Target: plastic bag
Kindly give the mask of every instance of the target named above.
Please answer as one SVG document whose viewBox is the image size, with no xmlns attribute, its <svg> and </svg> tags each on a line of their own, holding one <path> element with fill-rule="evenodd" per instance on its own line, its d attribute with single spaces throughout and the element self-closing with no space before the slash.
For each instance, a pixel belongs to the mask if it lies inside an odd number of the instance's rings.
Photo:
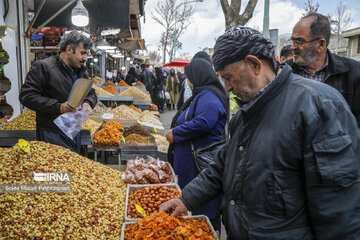
<svg viewBox="0 0 360 240">
<path fill-rule="evenodd" d="M 54 120 L 54 122 L 62 132 L 68 136 L 72 141 L 81 130 L 81 127 L 84 121 L 86 121 L 91 113 L 90 109 L 85 108 L 83 109 L 78 110 L 75 112 L 69 112 L 61 115 Z"/>
<path fill-rule="evenodd" d="M 169 100 L 170 98 L 170 93 L 169 92 L 165 92 L 165 96 L 166 100 Z"/>
</svg>

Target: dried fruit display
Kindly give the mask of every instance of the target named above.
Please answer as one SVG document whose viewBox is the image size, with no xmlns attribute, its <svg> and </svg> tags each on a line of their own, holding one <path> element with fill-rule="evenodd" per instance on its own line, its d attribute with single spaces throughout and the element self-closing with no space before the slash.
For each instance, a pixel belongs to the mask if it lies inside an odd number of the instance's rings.
<svg viewBox="0 0 360 240">
<path fill-rule="evenodd" d="M 106 85 L 108 86 L 104 89 L 107 91 L 113 94 L 117 94 L 118 92 L 113 86 L 109 84 L 110 85 Z"/>
<path fill-rule="evenodd" d="M 141 109 L 134 106 L 135 105 L 131 105 L 128 107 L 138 112 L 142 112 L 142 110 Z"/>
<path fill-rule="evenodd" d="M 154 104 L 151 104 L 149 109 L 153 111 L 158 111 L 158 107 Z"/>
<path fill-rule="evenodd" d="M 135 133 L 142 136 L 147 137 L 151 137 L 152 135 L 152 133 L 147 129 L 139 125 L 133 125 L 131 126 L 125 130 L 123 134 L 125 138 L 126 137 L 130 135 L 130 134 Z"/>
<path fill-rule="evenodd" d="M 101 129 L 97 132 L 96 132 L 94 136 L 93 141 L 95 147 L 119 147 L 121 138 L 122 134 L 122 130 L 124 129 L 124 126 L 118 123 L 111 121 L 104 125 L 103 125 Z"/>
<path fill-rule="evenodd" d="M 100 80 L 96 78 L 91 79 L 93 80 L 94 84 L 100 84 Z"/>
<path fill-rule="evenodd" d="M 3 125 L 2 130 L 35 130 L 36 128 L 36 112 L 32 110 L 27 110 L 25 111 L 13 119 Z"/>
<path fill-rule="evenodd" d="M 90 134 L 93 135 L 96 131 L 101 125 L 102 124 L 91 119 L 89 119 L 85 121 L 82 126 L 82 129 L 85 129 L 90 130 Z"/>
<path fill-rule="evenodd" d="M 155 142 L 151 139 L 146 138 L 138 134 L 134 133 L 131 134 L 126 137 L 125 138 L 126 141 L 132 140 L 137 142 L 140 143 L 153 143 Z"/>
<path fill-rule="evenodd" d="M 159 206 L 163 203 L 173 198 L 181 197 L 181 193 L 178 189 L 161 185 L 152 186 L 143 188 L 135 191 L 130 192 L 129 195 L 127 207 L 127 218 L 139 218 L 144 217 L 138 213 L 135 207 L 135 203 L 139 205 L 145 210 L 146 215 L 150 215 L 152 213 L 158 212 Z M 150 172 L 145 174 L 149 178 L 154 178 L 153 183 L 157 177 L 157 176 L 149 171 Z"/>
<path fill-rule="evenodd" d="M 214 234 L 204 218 L 200 221 L 193 218 L 188 218 L 186 219 L 182 217 L 175 218 L 170 216 L 164 212 L 158 212 L 145 217 L 137 222 L 129 226 L 125 229 L 124 240 L 141 239 L 157 239 L 161 240 L 170 239 L 187 239 L 191 240 L 195 239 L 210 240 L 215 240 Z"/>
<path fill-rule="evenodd" d="M 33 173 L 71 173 L 71 192 L 67 193 L 0 193 L 0 239 L 119 239 L 121 232 L 121 227 L 124 215 L 126 188 L 126 184 L 121 178 L 121 172 L 110 168 L 81 156 L 63 147 L 42 142 L 34 141 L 30 143 L 31 158 L 16 145 L 8 149 L 0 149 L 0 183 L 5 184 L 36 184 L 43 183 L 47 184 L 55 182 L 34 182 Z"/>
<path fill-rule="evenodd" d="M 130 87 L 130 85 L 129 85 L 123 80 L 121 80 L 118 84 L 118 86 L 125 87 Z"/>
<path fill-rule="evenodd" d="M 117 107 L 111 110 L 111 111 L 109 112 L 113 114 L 115 119 L 132 120 L 138 120 L 140 117 L 140 113 L 132 109 L 125 105 L 121 105 Z"/>
<path fill-rule="evenodd" d="M 141 81 L 137 81 L 135 84 L 135 86 L 145 86 Z"/>
<path fill-rule="evenodd" d="M 172 172 L 169 166 L 163 161 L 157 160 L 149 156 L 147 161 L 142 158 L 128 161 L 126 170 L 124 174 L 124 179 L 127 183 L 136 184 L 140 184 L 161 183 L 169 183 L 174 182 L 174 177 L 172 176 Z M 144 171 L 148 173 L 147 169 L 153 172 L 157 175 L 159 181 L 153 182 L 152 183 L 152 179 L 146 177 Z"/>
<path fill-rule="evenodd" d="M 106 95 L 113 96 L 115 95 L 99 87 L 93 85 L 92 88 L 94 88 L 96 94 L 99 95 Z"/>
<path fill-rule="evenodd" d="M 166 138 L 166 137 L 163 136 L 158 134 L 154 134 L 153 136 L 155 137 L 155 141 L 157 145 L 157 150 L 161 152 L 166 153 L 168 152 L 169 143 Z"/>
<path fill-rule="evenodd" d="M 131 96 L 139 98 L 144 100 L 145 101 L 151 101 L 150 95 L 149 94 L 142 91 L 135 87 L 129 87 L 128 89 L 120 93 L 119 96 Z"/>
<path fill-rule="evenodd" d="M 160 120 L 159 117 L 156 116 L 151 112 L 147 110 L 146 110 L 141 113 L 140 118 L 141 121 L 151 123 L 157 125 L 162 125 Z"/>
<path fill-rule="evenodd" d="M 109 86 L 107 85 L 115 86 L 115 84 L 110 80 L 108 80 L 101 85 L 103 86 Z"/>
<path fill-rule="evenodd" d="M 108 112 L 108 108 L 103 104 L 100 102 L 98 102 L 98 103 L 92 111 L 93 114 L 103 114 Z"/>
<path fill-rule="evenodd" d="M 121 143 L 123 144 L 121 145 L 130 146 L 146 146 L 153 145 L 153 143 L 139 143 L 135 141 L 131 140 L 130 140 L 126 142 Z"/>
</svg>

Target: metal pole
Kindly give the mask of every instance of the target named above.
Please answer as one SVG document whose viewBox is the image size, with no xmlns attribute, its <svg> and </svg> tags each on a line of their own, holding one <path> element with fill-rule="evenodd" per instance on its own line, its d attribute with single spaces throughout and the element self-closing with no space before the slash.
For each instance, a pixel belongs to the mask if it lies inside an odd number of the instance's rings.
<svg viewBox="0 0 360 240">
<path fill-rule="evenodd" d="M 264 5 L 264 11 L 263 28 L 263 36 L 268 39 L 270 38 L 269 29 L 269 0 L 265 0 Z"/>
<path fill-rule="evenodd" d="M 171 59 L 171 61 L 176 60 L 176 33 L 177 35 L 176 31 L 176 27 L 177 15 L 177 9 L 180 5 L 180 4 L 176 7 L 175 12 L 175 19 L 174 30 L 174 34 L 173 49 L 173 59 Z"/>
</svg>

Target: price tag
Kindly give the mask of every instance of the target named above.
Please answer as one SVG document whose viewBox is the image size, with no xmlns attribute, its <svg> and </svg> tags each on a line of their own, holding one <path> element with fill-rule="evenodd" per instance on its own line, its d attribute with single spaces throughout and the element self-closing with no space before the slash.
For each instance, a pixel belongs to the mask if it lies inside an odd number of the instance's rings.
<svg viewBox="0 0 360 240">
<path fill-rule="evenodd" d="M 124 136 L 121 136 L 122 141 L 125 142 L 125 140 Z"/>
<path fill-rule="evenodd" d="M 19 143 L 20 148 L 25 152 L 27 153 L 30 152 L 30 147 L 29 143 L 25 140 L 23 139 L 19 139 L 18 143 Z"/>
<path fill-rule="evenodd" d="M 136 204 L 135 205 L 136 209 L 138 212 L 140 214 L 145 217 L 146 215 L 145 211 L 140 205 Z"/>
<path fill-rule="evenodd" d="M 154 132 L 157 133 L 157 130 L 154 126 Z"/>
<path fill-rule="evenodd" d="M 136 121 L 141 125 L 143 123 L 139 120 Z"/>
<path fill-rule="evenodd" d="M 154 137 L 155 139 L 155 135 L 154 134 L 150 134 Z"/>
</svg>

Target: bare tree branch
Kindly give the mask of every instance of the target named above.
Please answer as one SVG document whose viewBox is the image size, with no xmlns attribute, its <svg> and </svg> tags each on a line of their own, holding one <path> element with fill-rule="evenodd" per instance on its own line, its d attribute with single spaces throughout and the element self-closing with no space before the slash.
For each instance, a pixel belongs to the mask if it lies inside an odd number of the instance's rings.
<svg viewBox="0 0 360 240">
<path fill-rule="evenodd" d="M 228 29 L 234 26 L 239 25 L 245 25 L 250 19 L 253 15 L 253 12 L 255 8 L 258 1 L 259 0 L 248 0 L 247 6 L 242 14 L 240 14 L 242 0 L 231 0 L 231 4 L 229 6 L 228 0 L 220 0 L 220 1 L 225 18 L 225 25 L 226 29 Z"/>
<path fill-rule="evenodd" d="M 166 52 L 170 56 L 170 62 L 173 58 L 174 42 L 177 49 L 183 45 L 178 41 L 178 40 L 188 27 L 190 23 L 190 19 L 194 12 L 193 7 L 189 3 L 179 2 L 176 0 L 164 0 L 158 3 L 156 8 L 154 12 L 151 12 L 151 15 L 154 20 L 161 25 L 164 30 L 160 41 L 160 46 L 162 50 L 163 54 L 163 63 L 167 62 L 166 61 Z M 176 29 L 176 34 L 174 33 Z"/>
</svg>

